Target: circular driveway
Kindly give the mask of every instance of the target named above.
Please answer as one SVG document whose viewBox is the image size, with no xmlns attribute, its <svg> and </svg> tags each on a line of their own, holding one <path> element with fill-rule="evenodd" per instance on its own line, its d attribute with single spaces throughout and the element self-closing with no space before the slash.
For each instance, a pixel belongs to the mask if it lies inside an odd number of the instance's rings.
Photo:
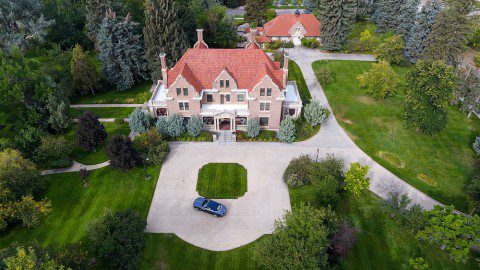
<svg viewBox="0 0 480 270">
<path fill-rule="evenodd" d="M 281 218 L 285 212 L 291 210 L 288 189 L 282 178 L 284 170 L 293 155 L 279 156 L 274 153 L 280 150 L 274 148 L 269 151 L 263 151 L 257 147 L 181 144 L 173 144 L 168 158 L 163 164 L 147 220 L 147 231 L 155 233 L 173 233 L 187 242 L 206 249 L 220 251 L 235 248 L 251 242 L 263 235 L 272 232 L 275 220 Z M 216 199 L 228 207 L 228 214 L 220 219 L 206 213 L 195 211 L 192 206 L 194 199 L 199 196 L 196 190 L 198 172 L 201 167 L 208 163 L 221 163 L 239 163 L 247 169 L 247 192 L 241 197 L 237 199 Z"/>
</svg>

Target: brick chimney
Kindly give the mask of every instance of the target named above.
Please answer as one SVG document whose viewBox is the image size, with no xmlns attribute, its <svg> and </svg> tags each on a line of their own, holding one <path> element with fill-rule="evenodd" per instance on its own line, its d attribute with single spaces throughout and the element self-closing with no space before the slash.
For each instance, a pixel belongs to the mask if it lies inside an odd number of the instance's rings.
<svg viewBox="0 0 480 270">
<path fill-rule="evenodd" d="M 288 76 L 288 71 L 289 57 L 289 53 L 285 53 L 284 56 L 283 74 L 283 81 L 285 87 L 287 82 Z"/>
<path fill-rule="evenodd" d="M 166 62 L 166 54 L 164 53 L 160 53 L 159 56 L 161 61 L 162 73 L 162 79 L 164 84 L 167 84 L 167 70 L 168 70 Z"/>
<path fill-rule="evenodd" d="M 195 30 L 197 31 L 197 42 L 204 42 L 203 37 L 203 29 L 199 29 Z"/>
<path fill-rule="evenodd" d="M 205 42 L 203 38 L 203 29 L 197 29 L 197 41 L 194 45 L 193 48 L 202 49 L 208 49 L 208 45 Z"/>
</svg>

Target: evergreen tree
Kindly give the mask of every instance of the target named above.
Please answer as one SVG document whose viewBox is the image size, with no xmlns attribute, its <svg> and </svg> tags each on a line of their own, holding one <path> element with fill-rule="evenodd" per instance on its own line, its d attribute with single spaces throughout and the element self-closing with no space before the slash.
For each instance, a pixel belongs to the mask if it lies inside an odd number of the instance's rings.
<svg viewBox="0 0 480 270">
<path fill-rule="evenodd" d="M 125 171 L 130 169 L 134 167 L 141 159 L 140 154 L 134 149 L 133 143 L 129 137 L 125 137 L 121 135 L 115 135 L 110 139 L 108 144 L 105 149 L 106 153 L 110 160 L 110 165 L 115 168 Z"/>
<path fill-rule="evenodd" d="M 96 48 L 98 48 L 97 36 L 104 18 L 105 18 L 108 10 L 111 6 L 111 0 L 85 0 L 86 21 L 85 26 L 87 35 L 91 41 L 95 44 Z"/>
<path fill-rule="evenodd" d="M 447 114 L 446 107 L 451 99 L 456 86 L 457 78 L 454 68 L 445 64 L 444 61 L 420 60 L 415 66 L 407 75 L 407 87 L 404 112 L 406 123 L 409 128 L 418 130 L 423 133 L 430 134 L 438 133 L 444 129 L 447 123 Z"/>
<path fill-rule="evenodd" d="M 456 97 L 461 103 L 460 110 L 467 114 L 468 118 L 470 118 L 472 113 L 478 113 L 480 110 L 480 79 L 477 74 L 477 72 L 472 69 L 468 71 L 464 72 L 460 72 L 459 76 L 458 85 L 456 92 Z"/>
<path fill-rule="evenodd" d="M 71 66 L 70 70 L 74 86 L 81 96 L 89 92 L 93 95 L 95 94 L 95 89 L 98 89 L 100 86 L 100 75 L 92 62 L 88 57 L 81 46 L 77 44 L 74 48 L 72 53 L 72 57 L 70 65 Z"/>
<path fill-rule="evenodd" d="M 178 8 L 178 12 L 177 12 L 179 20 L 180 26 L 186 34 L 188 42 L 189 47 L 193 46 L 197 40 L 196 28 L 202 28 L 201 25 L 197 25 L 196 20 L 196 15 L 193 10 L 193 4 L 191 0 L 175 0 L 176 5 Z M 206 2 L 210 4 L 209 2 L 215 3 L 215 5 L 219 5 L 218 1 L 212 0 L 200 0 L 200 2 Z M 205 11 L 209 9 L 209 7 L 201 10 Z"/>
<path fill-rule="evenodd" d="M 441 7 L 437 0 L 429 0 L 425 5 L 419 13 L 418 12 L 415 19 L 415 23 L 412 27 L 406 39 L 406 43 L 405 56 L 410 62 L 415 63 L 420 59 L 422 54 L 423 54 L 425 41 L 428 37 L 437 16 L 440 11 L 441 11 Z"/>
<path fill-rule="evenodd" d="M 236 27 L 232 19 L 226 15 L 226 8 L 220 5 L 216 5 L 208 10 L 206 14 L 206 20 L 204 28 L 205 34 L 205 42 L 210 46 L 216 48 L 236 48 L 237 44 L 237 36 Z"/>
<path fill-rule="evenodd" d="M 318 16 L 320 21 L 322 22 L 320 31 L 323 47 L 328 50 L 338 50 L 342 48 L 348 37 L 351 28 L 355 20 L 356 8 L 356 0 L 320 0 Z"/>
<path fill-rule="evenodd" d="M 159 53 L 165 53 L 167 56 L 167 64 L 171 67 L 177 62 L 188 48 L 188 40 L 186 35 L 180 24 L 178 14 L 178 9 L 175 3 L 175 0 L 146 0 L 145 5 L 145 24 L 144 33 L 146 49 L 146 58 L 148 62 L 148 66 L 151 72 L 151 79 L 154 81 L 161 79 L 161 63 L 159 57 Z"/>
<path fill-rule="evenodd" d="M 55 22 L 51 20 L 46 20 L 42 12 L 44 8 L 42 0 L 1 0 L 0 5 L 0 47 L 10 52 L 15 48 L 17 48 L 23 51 L 27 49 L 29 45 L 35 42 L 43 42 L 49 26 L 50 26 Z"/>
<path fill-rule="evenodd" d="M 312 13 L 317 10 L 318 1 L 316 0 L 303 0 L 302 3 L 302 4 L 305 8 L 305 9 L 304 13 L 308 14 Z"/>
<path fill-rule="evenodd" d="M 247 0 L 246 2 L 244 18 L 246 22 L 252 23 L 254 26 L 257 25 L 263 25 L 263 22 L 266 22 L 266 12 L 268 8 L 269 2 L 268 0 Z"/>
<path fill-rule="evenodd" d="M 258 120 L 254 118 L 251 118 L 247 119 L 247 125 L 246 127 L 247 137 L 252 138 L 254 138 L 258 136 L 260 131 L 260 128 Z"/>
<path fill-rule="evenodd" d="M 188 121 L 186 127 L 188 134 L 193 137 L 197 137 L 203 132 L 204 128 L 204 124 L 202 119 L 198 116 L 192 116 Z"/>
<path fill-rule="evenodd" d="M 107 134 L 103 125 L 99 121 L 97 116 L 90 111 L 86 111 L 83 115 L 79 117 L 76 132 L 76 139 L 77 145 L 86 151 L 94 151 L 98 146 L 103 144 L 107 138 Z"/>
<path fill-rule="evenodd" d="M 295 125 L 292 118 L 288 117 L 284 119 L 281 122 L 277 136 L 280 141 L 286 143 L 290 143 L 294 141 L 295 139 L 295 133 L 296 133 L 295 129 Z"/>
<path fill-rule="evenodd" d="M 72 119 L 70 115 L 69 101 L 66 97 L 60 98 L 55 95 L 51 95 L 48 101 L 47 108 L 49 112 L 49 116 L 48 123 L 50 128 L 58 132 L 67 129 L 72 123 Z"/>
<path fill-rule="evenodd" d="M 118 91 L 122 91 L 128 89 L 136 82 L 147 79 L 147 64 L 145 60 L 143 42 L 141 34 L 139 30 L 138 23 L 131 21 L 129 14 L 122 22 L 117 20 L 115 13 L 109 11 L 102 23 L 100 30 L 97 37 L 100 51 L 99 58 L 103 65 L 103 72 L 106 79 L 112 84 L 116 85 Z"/>
<path fill-rule="evenodd" d="M 378 26 L 377 31 L 381 33 L 385 33 L 389 31 L 394 31 L 398 34 L 403 35 L 407 34 L 409 29 L 414 25 L 415 15 L 419 4 L 419 0 L 380 0 L 375 4 L 376 8 L 372 18 L 375 24 Z"/>
<path fill-rule="evenodd" d="M 448 7 L 438 15 L 430 33 L 425 43 L 425 49 L 422 58 L 434 60 L 442 60 L 447 64 L 456 66 L 458 64 L 459 58 L 466 48 L 470 31 L 470 21 L 468 15 L 472 8 L 473 0 L 457 1 L 448 1 Z"/>
<path fill-rule="evenodd" d="M 143 112 L 140 108 L 135 108 L 135 110 L 130 114 L 129 119 L 129 126 L 131 130 L 132 131 L 141 133 L 146 131 L 150 128 L 150 123 L 148 115 Z"/>
</svg>

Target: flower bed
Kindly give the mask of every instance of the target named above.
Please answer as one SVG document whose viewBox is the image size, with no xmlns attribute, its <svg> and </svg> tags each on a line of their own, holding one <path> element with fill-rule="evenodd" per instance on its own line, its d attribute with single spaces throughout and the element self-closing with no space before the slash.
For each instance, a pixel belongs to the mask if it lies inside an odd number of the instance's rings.
<svg viewBox="0 0 480 270">
<path fill-rule="evenodd" d="M 238 142 L 277 142 L 278 138 L 276 137 L 276 133 L 275 131 L 265 130 L 260 130 L 260 132 L 258 136 L 254 138 L 248 138 L 246 132 L 242 131 L 236 131 L 237 138 L 236 136 L 237 143 Z"/>
</svg>

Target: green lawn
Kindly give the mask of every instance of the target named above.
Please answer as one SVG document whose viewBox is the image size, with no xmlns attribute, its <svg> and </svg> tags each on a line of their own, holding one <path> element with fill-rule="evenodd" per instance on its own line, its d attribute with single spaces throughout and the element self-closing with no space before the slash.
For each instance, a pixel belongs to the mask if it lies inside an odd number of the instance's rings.
<svg viewBox="0 0 480 270">
<path fill-rule="evenodd" d="M 100 146 L 95 152 L 87 152 L 80 148 L 75 146 L 71 156 L 74 160 L 85 165 L 91 165 L 101 163 L 108 160 L 108 158 L 104 150 L 104 145 Z M 110 123 L 103 123 L 109 137 L 120 134 L 123 135 L 129 135 L 130 131 L 129 125 L 126 123 L 122 124 Z M 73 128 L 64 136 L 68 140 L 74 142 L 75 138 L 75 128 Z"/>
<path fill-rule="evenodd" d="M 313 64 L 314 69 L 327 65 L 331 67 L 336 77 L 332 84 L 324 86 L 325 93 L 340 124 L 359 147 L 380 164 L 410 184 L 434 198 L 446 204 L 452 204 L 460 210 L 468 211 L 468 200 L 463 188 L 468 178 L 473 172 L 476 157 L 471 146 L 480 129 L 480 121 L 475 117 L 468 119 L 453 106 L 448 108 L 449 114 L 449 121 L 445 130 L 433 136 L 425 135 L 404 128 L 403 111 L 404 93 L 402 89 L 397 95 L 378 102 L 366 95 L 364 90 L 359 88 L 357 76 L 370 68 L 371 63 L 354 61 L 318 61 Z M 402 79 L 403 83 L 405 74 L 408 68 L 396 68 L 395 69 Z M 425 177 L 420 177 L 422 173 Z"/>
<path fill-rule="evenodd" d="M 126 172 L 121 171 L 108 167 L 92 171 L 88 179 L 89 185 L 86 189 L 82 187 L 82 182 L 77 173 L 60 174 L 48 176 L 51 183 L 45 196 L 52 201 L 52 212 L 42 221 L 40 226 L 33 228 L 26 228 L 20 227 L 12 229 L 0 236 L 0 246 L 4 247 L 15 241 L 23 243 L 37 239 L 41 245 L 53 244 L 62 245 L 69 243 L 81 241 L 85 235 L 87 227 L 90 221 L 101 216 L 106 209 L 119 210 L 132 209 L 139 212 L 146 219 L 157 181 L 160 166 L 149 166 L 148 170 L 152 177 L 149 181 L 145 181 L 143 167 L 138 167 Z"/>
<path fill-rule="evenodd" d="M 150 89 L 153 83 L 148 81 L 135 86 L 130 89 L 123 91 L 116 91 L 114 88 L 106 92 L 99 92 L 94 95 L 90 95 L 78 96 L 72 97 L 71 104 L 142 104 L 150 99 L 151 96 Z"/>
<path fill-rule="evenodd" d="M 191 269 L 199 270 L 203 269 L 207 270 L 218 269 L 240 270 L 247 269 L 258 269 L 253 259 L 252 244 L 224 252 L 218 252 L 210 251 L 196 247 L 186 242 L 171 234 L 147 234 L 147 244 L 144 255 L 144 259 L 140 269 L 172 269 L 170 270 L 180 269 L 184 270 Z"/>
<path fill-rule="evenodd" d="M 100 118 L 117 118 L 119 117 L 124 118 L 128 118 L 130 114 L 134 111 L 135 108 L 131 108 L 127 107 L 128 108 L 120 107 L 108 107 L 106 108 L 70 108 L 70 113 L 72 117 L 73 118 L 77 118 L 79 117 L 88 110 L 92 112 Z"/>
<path fill-rule="evenodd" d="M 236 163 L 210 163 L 205 165 L 199 170 L 197 184 L 197 190 L 200 195 L 207 198 L 218 199 L 236 199 L 243 196 L 247 190 L 247 171 L 243 166 Z"/>
</svg>

